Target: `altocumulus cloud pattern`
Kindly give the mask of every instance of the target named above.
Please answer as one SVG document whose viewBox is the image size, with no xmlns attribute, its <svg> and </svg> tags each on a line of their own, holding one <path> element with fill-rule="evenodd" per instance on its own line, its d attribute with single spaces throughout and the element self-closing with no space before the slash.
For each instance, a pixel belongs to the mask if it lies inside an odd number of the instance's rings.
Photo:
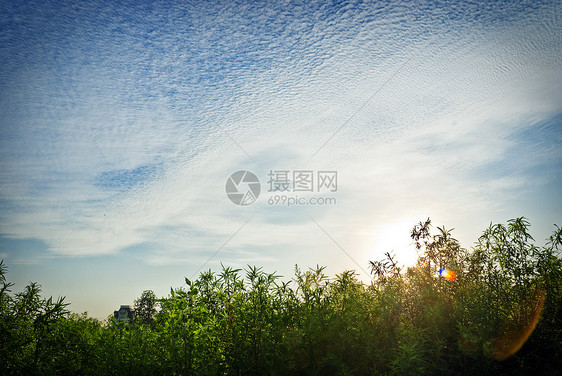
<svg viewBox="0 0 562 376">
<path fill-rule="evenodd" d="M 540 171 L 542 176 L 560 176 L 560 136 L 561 54 L 560 7 L 558 1 L 480 2 L 287 1 L 266 3 L 249 1 L 71 2 L 3 1 L 0 16 L 0 103 L 2 115 L 0 119 L 0 234 L 7 239 L 37 239 L 53 254 L 86 255 L 114 253 L 129 247 L 156 243 L 147 253 L 146 262 L 162 264 L 191 259 L 190 252 L 215 250 L 247 217 L 224 197 L 224 181 L 232 172 L 247 168 L 262 177 L 269 168 L 299 168 L 315 151 L 309 169 L 338 169 L 341 186 L 338 210 L 318 212 L 319 221 L 336 226 L 351 249 L 357 236 L 345 237 L 367 223 L 376 223 L 391 212 L 428 216 L 420 201 L 434 202 L 434 213 L 452 207 L 466 215 L 506 204 L 500 198 L 535 189 L 537 182 L 528 171 Z M 284 224 L 283 236 L 275 237 L 275 247 L 284 248 L 310 235 L 309 221 L 298 212 L 271 212 L 255 203 L 252 207 L 258 214 L 227 258 L 245 249 L 244 260 L 261 264 L 277 260 L 271 250 L 271 237 Z M 523 136 L 531 129 L 541 129 L 535 140 Z M 318 148 L 343 124 L 347 124 L 322 149 Z M 259 251 L 269 246 L 267 256 Z"/>
</svg>

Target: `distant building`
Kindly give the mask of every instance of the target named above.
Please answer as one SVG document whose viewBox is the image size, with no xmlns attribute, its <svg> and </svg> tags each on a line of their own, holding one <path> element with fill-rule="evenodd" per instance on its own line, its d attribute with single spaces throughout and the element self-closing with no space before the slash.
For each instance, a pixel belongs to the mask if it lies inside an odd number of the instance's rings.
<svg viewBox="0 0 562 376">
<path fill-rule="evenodd" d="M 121 305 L 119 310 L 118 311 L 114 311 L 114 316 L 117 321 L 132 321 L 135 317 L 135 312 L 131 305 Z"/>
</svg>

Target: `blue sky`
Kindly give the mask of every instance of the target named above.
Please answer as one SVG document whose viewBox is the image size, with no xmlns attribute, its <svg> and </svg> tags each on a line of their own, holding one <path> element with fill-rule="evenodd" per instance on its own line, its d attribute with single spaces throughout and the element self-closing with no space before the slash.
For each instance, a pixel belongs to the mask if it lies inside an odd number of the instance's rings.
<svg viewBox="0 0 562 376">
<path fill-rule="evenodd" d="M 326 265 L 332 275 L 347 269 L 367 269 L 367 262 L 393 249 L 404 264 L 412 263 L 416 255 L 409 244 L 408 229 L 429 216 L 436 224 L 455 228 L 456 237 L 469 248 L 489 222 L 502 222 L 518 216 L 529 217 L 536 240 L 540 244 L 562 220 L 562 79 L 560 5 L 558 1 L 498 2 L 318 2 L 225 2 L 30 2 L 1 1 L 0 29 L 0 251 L 18 291 L 30 280 L 41 282 L 47 295 L 66 295 L 72 310 L 104 318 L 121 304 L 130 304 L 146 288 L 163 295 L 202 268 L 254 264 L 290 277 L 294 266 Z M 267 191 L 268 171 L 337 171 L 338 192 L 302 193 L 288 192 L 286 196 L 336 198 L 335 205 L 269 206 L 268 202 L 276 193 Z M 237 170 L 252 170 L 263 184 L 259 200 L 248 206 L 236 206 L 225 196 L 226 179 Z"/>
</svg>

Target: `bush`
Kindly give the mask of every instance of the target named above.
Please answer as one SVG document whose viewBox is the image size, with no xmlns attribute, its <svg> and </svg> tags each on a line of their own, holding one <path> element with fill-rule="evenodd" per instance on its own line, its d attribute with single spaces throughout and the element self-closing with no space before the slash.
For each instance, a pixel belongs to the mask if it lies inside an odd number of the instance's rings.
<svg viewBox="0 0 562 376">
<path fill-rule="evenodd" d="M 256 267 L 249 267 L 244 271 L 225 267 L 217 274 L 209 270 L 194 281 L 186 280 L 185 286 L 171 290 L 169 296 L 158 299 L 151 290 L 145 290 L 135 302 L 137 319 L 131 322 L 119 322 L 112 318 L 104 322 L 68 312 L 64 299 L 42 298 L 40 285 L 31 282 L 22 292 L 12 295 L 4 264 L 0 261 L 0 375 L 352 375 L 497 374 L 552 374 L 562 368 L 562 261 L 559 254 L 562 243 L 562 232 L 558 226 L 545 247 L 535 246 L 528 232 L 529 224 L 523 217 L 504 224 L 492 225 L 485 231 L 472 251 L 464 250 L 444 227 L 432 234 L 429 220 L 414 226 L 412 237 L 420 252 L 418 264 L 402 270 L 390 253 L 384 260 L 370 262 L 374 280 L 370 285 L 362 284 L 354 271 L 344 271 L 331 280 L 320 266 L 303 272 L 296 267 L 292 281 L 285 281 Z M 454 280 L 446 280 L 437 272 L 446 266 L 457 274 Z"/>
</svg>

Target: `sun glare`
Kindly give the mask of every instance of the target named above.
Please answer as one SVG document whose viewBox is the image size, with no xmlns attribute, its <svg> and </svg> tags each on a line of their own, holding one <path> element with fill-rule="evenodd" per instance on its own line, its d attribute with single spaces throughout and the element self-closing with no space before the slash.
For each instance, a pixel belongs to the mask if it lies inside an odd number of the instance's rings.
<svg viewBox="0 0 562 376">
<path fill-rule="evenodd" d="M 417 252 L 410 235 L 411 230 L 417 222 L 412 219 L 404 219 L 385 226 L 378 227 L 374 232 L 370 247 L 370 257 L 374 260 L 379 260 L 384 258 L 386 252 L 396 255 L 396 260 L 399 265 L 411 266 L 417 262 Z"/>
</svg>

